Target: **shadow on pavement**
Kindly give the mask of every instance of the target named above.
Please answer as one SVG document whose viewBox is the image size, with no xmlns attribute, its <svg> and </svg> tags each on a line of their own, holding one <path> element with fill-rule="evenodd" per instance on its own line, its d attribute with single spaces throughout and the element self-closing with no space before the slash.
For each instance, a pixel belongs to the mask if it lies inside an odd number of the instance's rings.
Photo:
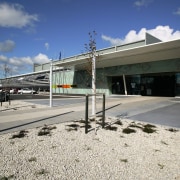
<svg viewBox="0 0 180 180">
<path fill-rule="evenodd" d="M 0 132 L 2 132 L 10 130 L 17 128 L 18 128 L 28 125 L 33 124 L 39 122 L 40 122 L 53 118 L 60 116 L 61 116 L 72 113 L 73 112 L 75 111 L 70 111 L 65 113 L 64 113 L 53 116 L 52 116 L 45 118 L 44 118 L 37 120 L 26 123 L 25 123 L 18 125 L 3 129 L 0 130 Z"/>
</svg>

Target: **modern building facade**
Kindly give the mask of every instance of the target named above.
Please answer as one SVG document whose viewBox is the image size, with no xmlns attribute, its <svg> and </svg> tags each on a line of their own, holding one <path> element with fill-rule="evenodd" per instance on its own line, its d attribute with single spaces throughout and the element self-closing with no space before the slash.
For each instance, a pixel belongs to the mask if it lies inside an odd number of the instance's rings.
<svg viewBox="0 0 180 180">
<path fill-rule="evenodd" d="M 180 39 L 166 42 L 162 42 L 158 39 L 147 33 L 145 39 L 140 41 L 99 50 L 96 51 L 96 93 L 106 93 L 106 95 L 118 94 L 125 95 L 134 95 L 157 96 L 180 96 Z M 88 53 L 86 53 L 63 59 L 54 61 L 53 62 L 53 93 L 78 94 L 86 94 L 92 92 L 92 84 L 91 61 Z M 44 64 L 34 64 L 34 73 L 9 78 L 10 83 L 14 79 L 22 84 L 20 86 L 32 85 L 38 87 L 38 85 L 45 88 L 49 87 L 49 81 L 48 77 L 51 63 Z"/>
<path fill-rule="evenodd" d="M 96 93 L 106 93 L 106 95 L 116 94 L 129 95 L 165 96 L 180 96 L 180 39 L 166 42 L 162 42 L 149 34 L 146 34 L 145 40 L 135 42 L 123 45 L 108 48 L 96 51 Z M 91 93 L 92 85 L 91 63 L 90 63 L 88 54 L 82 54 L 53 62 L 53 69 L 57 71 L 53 73 L 53 93 L 61 93 L 82 94 Z M 34 71 L 36 72 L 49 69 L 51 64 L 34 65 Z"/>
</svg>

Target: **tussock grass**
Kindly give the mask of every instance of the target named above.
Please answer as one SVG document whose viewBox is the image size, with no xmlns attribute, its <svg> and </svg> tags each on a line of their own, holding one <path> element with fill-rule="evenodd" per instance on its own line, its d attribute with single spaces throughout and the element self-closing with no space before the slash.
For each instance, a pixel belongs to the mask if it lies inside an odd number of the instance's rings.
<svg viewBox="0 0 180 180">
<path fill-rule="evenodd" d="M 168 128 L 170 129 L 166 129 L 167 131 L 174 132 L 178 132 L 178 130 L 173 128 Z"/>
<path fill-rule="evenodd" d="M 38 133 L 38 137 L 39 136 L 51 135 L 51 130 L 58 128 L 55 126 L 50 126 L 44 125 L 44 127 L 42 127 Z"/>
<path fill-rule="evenodd" d="M 117 121 L 113 124 L 121 125 L 122 127 L 123 123 L 119 120 Z"/>
<path fill-rule="evenodd" d="M 117 131 L 117 127 L 109 125 L 110 126 L 106 126 L 105 128 L 106 130 Z"/>
<path fill-rule="evenodd" d="M 122 132 L 126 134 L 135 133 L 136 133 L 136 130 L 129 128 L 125 128 L 125 130 L 124 128 Z"/>
<path fill-rule="evenodd" d="M 30 162 L 36 162 L 37 160 L 37 158 L 35 157 L 31 157 L 31 158 L 27 160 Z"/>
<path fill-rule="evenodd" d="M 10 139 L 19 138 L 23 138 L 27 135 L 28 131 L 24 130 L 21 130 L 19 133 L 15 134 L 14 133 Z"/>
</svg>

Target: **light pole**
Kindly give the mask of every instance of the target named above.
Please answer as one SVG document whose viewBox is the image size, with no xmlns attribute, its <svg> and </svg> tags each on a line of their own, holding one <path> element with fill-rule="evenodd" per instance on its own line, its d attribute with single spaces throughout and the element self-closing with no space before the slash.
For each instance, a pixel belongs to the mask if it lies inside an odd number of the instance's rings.
<svg viewBox="0 0 180 180">
<path fill-rule="evenodd" d="M 52 86 L 53 82 L 52 84 L 53 78 L 52 79 L 53 73 L 53 63 L 51 59 L 50 68 L 50 73 L 49 77 L 50 83 L 50 102 L 49 103 L 50 109 L 53 105 L 52 92 Z"/>
</svg>

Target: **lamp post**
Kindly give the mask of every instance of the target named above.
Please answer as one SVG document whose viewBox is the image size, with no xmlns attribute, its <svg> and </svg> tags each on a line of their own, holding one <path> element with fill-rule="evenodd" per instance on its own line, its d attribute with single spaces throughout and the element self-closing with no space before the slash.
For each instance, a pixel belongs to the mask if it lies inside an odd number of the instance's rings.
<svg viewBox="0 0 180 180">
<path fill-rule="evenodd" d="M 50 109 L 53 105 L 52 92 L 52 86 L 53 82 L 52 84 L 53 78 L 52 79 L 53 73 L 53 63 L 51 59 L 50 68 L 50 73 L 49 77 L 50 83 L 50 97 L 49 101 L 50 99 L 49 103 Z"/>
</svg>

